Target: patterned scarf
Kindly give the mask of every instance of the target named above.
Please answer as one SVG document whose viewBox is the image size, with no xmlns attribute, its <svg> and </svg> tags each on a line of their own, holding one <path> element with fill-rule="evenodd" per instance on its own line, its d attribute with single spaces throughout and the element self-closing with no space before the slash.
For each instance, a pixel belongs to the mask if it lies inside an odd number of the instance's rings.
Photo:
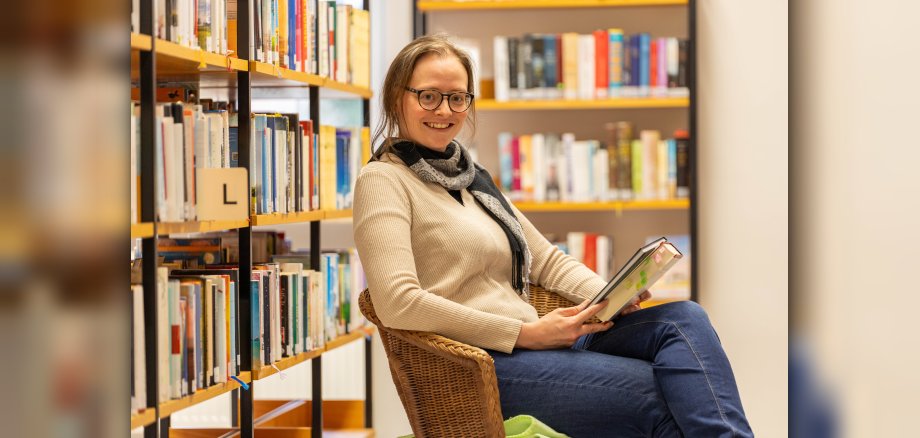
<svg viewBox="0 0 920 438">
<path fill-rule="evenodd" d="M 468 151 L 455 141 L 451 142 L 443 153 L 419 146 L 409 140 L 395 140 L 391 147 L 397 156 L 424 181 L 437 184 L 445 188 L 456 199 L 460 201 L 460 191 L 465 189 L 469 191 L 477 202 L 500 226 L 508 239 L 512 255 L 512 284 L 516 292 L 526 300 L 529 292 L 529 279 L 531 259 L 522 228 L 510 206 L 493 181 L 489 173 L 470 158 Z M 380 157 L 376 154 L 372 161 Z"/>
</svg>

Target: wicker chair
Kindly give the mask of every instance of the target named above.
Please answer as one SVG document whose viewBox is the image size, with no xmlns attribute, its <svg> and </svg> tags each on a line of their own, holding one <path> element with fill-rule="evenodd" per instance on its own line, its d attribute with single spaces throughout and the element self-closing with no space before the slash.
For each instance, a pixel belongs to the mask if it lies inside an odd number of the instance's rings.
<svg viewBox="0 0 920 438">
<path fill-rule="evenodd" d="M 375 312 L 368 289 L 360 295 L 360 309 L 367 319 L 377 326 L 385 349 L 393 379 L 415 436 L 419 438 L 434 437 L 505 437 L 493 359 L 483 350 L 433 333 L 392 329 L 382 325 Z M 530 300 L 540 316 L 559 307 L 572 306 L 571 302 L 557 294 L 532 284 Z"/>
</svg>

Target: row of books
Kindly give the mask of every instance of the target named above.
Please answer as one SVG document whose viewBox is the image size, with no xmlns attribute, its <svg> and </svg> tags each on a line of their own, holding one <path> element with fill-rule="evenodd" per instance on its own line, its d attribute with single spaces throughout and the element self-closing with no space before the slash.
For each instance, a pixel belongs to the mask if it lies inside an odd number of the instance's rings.
<svg viewBox="0 0 920 438">
<path fill-rule="evenodd" d="M 674 138 L 662 139 L 657 130 L 642 130 L 637 138 L 633 137 L 634 128 L 630 122 L 607 124 L 611 136 L 603 143 L 598 140 L 576 140 L 574 134 L 537 133 L 516 136 L 508 132 L 501 132 L 498 137 L 500 183 L 503 191 L 514 201 L 544 202 L 549 201 L 580 202 L 630 200 L 665 200 L 689 197 L 689 141 L 686 131 L 677 131 Z"/>
<path fill-rule="evenodd" d="M 613 242 L 612 237 L 595 233 L 581 232 L 567 232 L 564 240 L 554 241 L 554 244 L 564 252 L 594 271 L 602 278 L 607 279 L 610 277 L 613 264 Z"/>
<path fill-rule="evenodd" d="M 196 169 L 209 168 L 228 168 L 237 166 L 236 114 L 228 110 L 226 104 L 161 103 L 157 105 L 155 127 L 155 146 L 156 212 L 159 221 L 178 221 L 195 220 L 197 200 Z M 138 222 L 137 183 L 141 171 L 138 160 L 140 139 L 139 122 L 140 106 L 132 102 L 131 111 L 131 223 Z"/>
<path fill-rule="evenodd" d="M 620 97 L 685 97 L 689 95 L 687 78 L 688 68 L 687 62 L 688 40 L 674 37 L 653 37 L 648 33 L 625 35 L 622 30 L 616 28 L 585 34 L 570 32 L 558 34 L 526 34 L 521 37 L 497 36 L 493 38 L 495 97 L 496 101 L 549 99 L 586 100 Z"/>
<path fill-rule="evenodd" d="M 357 302 L 357 294 L 367 286 L 355 249 L 322 252 L 320 271 L 304 269 L 304 262 L 309 263 L 309 253 L 298 253 L 276 256 L 273 262 L 253 265 L 251 281 L 252 360 L 254 369 L 324 346 L 326 342 L 362 326 L 365 320 L 350 303 Z M 240 372 L 238 316 L 239 270 L 237 265 L 219 264 L 205 266 L 200 269 L 180 269 L 168 263 L 157 270 L 158 344 L 158 396 L 160 401 L 181 398 L 213 385 L 226 382 Z M 132 285 L 132 395 L 131 404 L 133 413 L 146 407 L 143 293 L 142 285 Z"/>
<path fill-rule="evenodd" d="M 311 120 L 300 120 L 296 114 L 252 114 L 250 153 L 253 162 L 250 171 L 251 201 L 251 212 L 255 214 L 288 213 L 324 209 L 346 209 L 351 207 L 354 183 L 362 163 L 370 158 L 370 133 L 368 127 L 339 128 L 321 125 L 317 137 Z"/>
<path fill-rule="evenodd" d="M 366 87 L 370 86 L 369 53 L 370 19 L 369 12 L 335 0 L 255 0 L 252 59 L 297 71 L 328 77 L 337 81 Z"/>
<path fill-rule="evenodd" d="M 252 12 L 249 59 L 267 63 L 297 71 L 328 77 L 340 82 L 370 87 L 370 16 L 368 11 L 334 0 L 156 0 L 154 36 L 183 46 L 236 57 L 239 50 L 237 46 L 237 6 L 239 1 L 249 1 Z M 140 32 L 140 0 L 132 0 L 132 32 Z"/>
</svg>

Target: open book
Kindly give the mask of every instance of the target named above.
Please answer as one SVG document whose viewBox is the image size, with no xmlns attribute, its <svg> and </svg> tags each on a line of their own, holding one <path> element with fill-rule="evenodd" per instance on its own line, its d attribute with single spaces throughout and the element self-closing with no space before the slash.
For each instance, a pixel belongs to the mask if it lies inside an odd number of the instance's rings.
<svg viewBox="0 0 920 438">
<path fill-rule="evenodd" d="M 662 237 L 640 248 L 629 260 L 612 278 L 604 288 L 592 299 L 591 304 L 595 304 L 605 299 L 609 300 L 608 305 L 596 315 L 599 320 L 606 321 L 615 317 L 629 304 L 632 299 L 649 288 L 665 274 L 682 256 L 675 246 Z"/>
</svg>

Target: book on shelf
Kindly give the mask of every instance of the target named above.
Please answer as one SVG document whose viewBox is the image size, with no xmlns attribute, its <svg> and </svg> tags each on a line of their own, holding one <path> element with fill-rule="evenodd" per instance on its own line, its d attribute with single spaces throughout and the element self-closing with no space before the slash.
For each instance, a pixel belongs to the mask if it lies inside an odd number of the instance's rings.
<svg viewBox="0 0 920 438">
<path fill-rule="evenodd" d="M 684 199 L 689 196 L 689 135 L 686 130 L 675 131 L 675 138 L 662 139 L 659 130 L 641 130 L 636 139 L 634 125 L 629 122 L 609 122 L 604 125 L 606 136 L 603 142 L 593 139 L 578 140 L 573 133 L 540 133 L 517 135 L 507 132 L 500 132 L 497 139 L 499 158 L 499 183 L 509 198 L 515 201 L 545 202 L 551 201 L 580 202 L 634 200 L 661 200 Z"/>
<path fill-rule="evenodd" d="M 682 258 L 681 252 L 671 243 L 665 237 L 661 237 L 639 248 L 633 256 L 617 271 L 604 288 L 592 298 L 591 305 L 607 300 L 607 305 L 595 316 L 602 321 L 606 321 L 614 318 L 636 297 L 644 291 L 650 288 Z"/>
<path fill-rule="evenodd" d="M 566 32 L 558 34 L 525 34 L 519 37 L 499 35 L 492 38 L 493 72 L 496 101 L 561 99 L 572 100 L 589 100 L 619 97 L 689 97 L 687 77 L 687 39 L 673 37 L 653 37 L 647 32 L 625 35 L 622 29 L 612 27 L 585 34 Z"/>
</svg>

